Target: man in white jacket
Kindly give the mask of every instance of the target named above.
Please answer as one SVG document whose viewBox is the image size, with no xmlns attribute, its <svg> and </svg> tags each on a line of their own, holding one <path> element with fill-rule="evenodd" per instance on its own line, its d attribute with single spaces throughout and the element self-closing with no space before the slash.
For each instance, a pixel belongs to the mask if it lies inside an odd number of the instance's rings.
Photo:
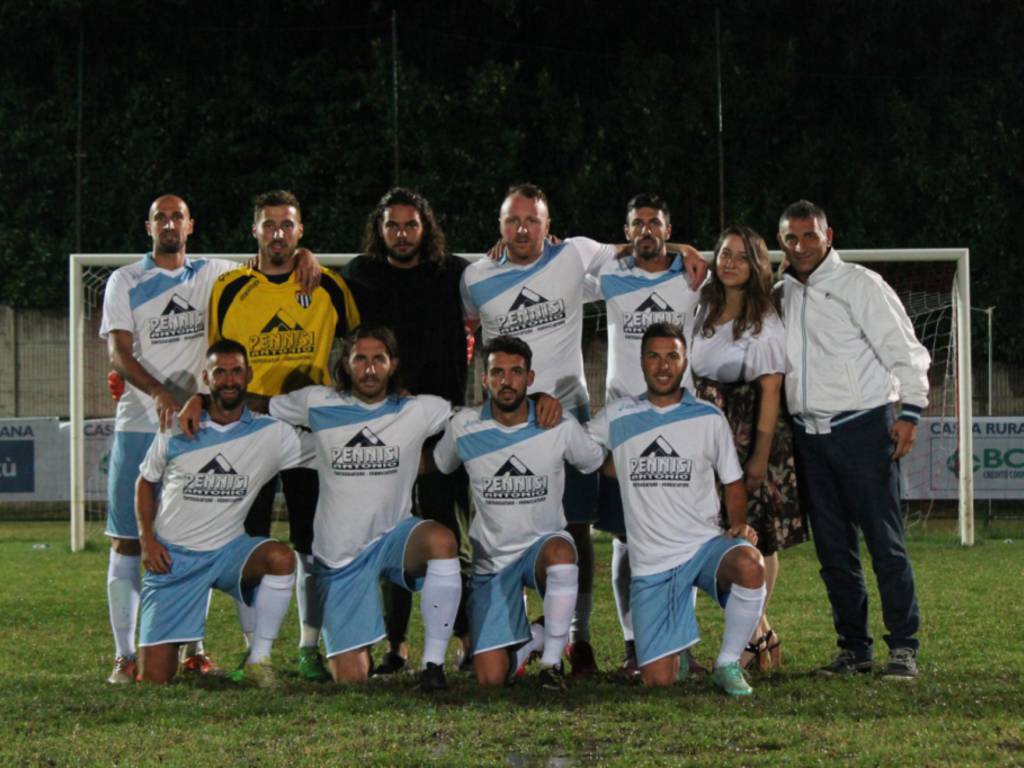
<svg viewBox="0 0 1024 768">
<path fill-rule="evenodd" d="M 863 532 L 878 583 L 890 656 L 883 675 L 897 679 L 916 678 L 917 632 L 920 622 L 912 569 L 905 544 L 899 502 L 897 460 L 909 453 L 916 437 L 918 419 L 927 404 L 929 358 L 894 290 L 875 272 L 843 261 L 832 247 L 833 233 L 821 208 L 804 199 L 789 206 L 780 217 L 778 239 L 789 264 L 783 280 L 783 305 L 786 330 L 786 394 L 794 422 L 794 436 L 801 504 L 808 510 L 821 571 L 832 608 L 839 652 L 820 672 L 831 675 L 872 671 L 872 640 L 868 626 L 867 593 L 859 554 L 858 529 Z"/>
</svg>

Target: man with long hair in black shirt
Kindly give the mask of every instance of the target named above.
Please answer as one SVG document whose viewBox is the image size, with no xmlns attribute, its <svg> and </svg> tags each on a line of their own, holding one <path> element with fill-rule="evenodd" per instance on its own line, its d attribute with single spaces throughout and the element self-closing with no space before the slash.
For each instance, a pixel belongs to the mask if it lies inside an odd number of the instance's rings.
<svg viewBox="0 0 1024 768">
<path fill-rule="evenodd" d="M 465 405 L 467 368 L 466 337 L 459 290 L 461 275 L 469 262 L 448 252 L 447 242 L 429 203 L 421 194 L 398 186 L 386 192 L 368 216 L 363 241 L 363 253 L 348 264 L 343 273 L 356 298 L 364 322 L 389 326 L 394 331 L 402 353 L 401 385 L 414 395 L 427 394 L 443 397 L 455 406 Z M 423 475 L 416 484 L 414 514 L 445 524 L 456 536 L 465 581 L 469 575 L 472 554 L 468 539 L 470 516 L 467 477 L 462 469 L 452 475 Z M 385 608 L 389 650 L 373 674 L 388 674 L 408 669 L 406 636 L 411 608 L 411 593 L 385 585 Z M 456 620 L 455 633 L 467 648 L 468 630 L 463 604 Z"/>
</svg>

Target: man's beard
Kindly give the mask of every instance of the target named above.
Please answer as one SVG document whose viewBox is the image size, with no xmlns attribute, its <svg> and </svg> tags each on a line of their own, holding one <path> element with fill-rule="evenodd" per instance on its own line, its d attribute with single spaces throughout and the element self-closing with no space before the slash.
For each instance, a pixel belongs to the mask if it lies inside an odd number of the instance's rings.
<svg viewBox="0 0 1024 768">
<path fill-rule="evenodd" d="M 639 240 L 634 246 L 634 252 L 636 256 L 644 260 L 652 260 L 656 258 L 660 255 L 664 244 L 656 239 L 649 240 L 651 241 L 646 241 L 644 248 L 641 248 Z M 654 246 L 649 251 L 646 247 L 646 242 L 653 242 Z"/>
<path fill-rule="evenodd" d="M 274 251 L 269 245 L 261 248 L 261 255 L 271 264 L 275 266 L 281 266 L 287 264 L 290 259 L 294 256 L 297 247 L 286 248 L 279 251 Z"/>
<path fill-rule="evenodd" d="M 391 247 L 385 246 L 388 252 L 389 258 L 399 262 L 406 263 L 414 260 L 419 255 L 420 249 L 417 247 L 410 249 L 406 252 L 402 253 Z"/>
<path fill-rule="evenodd" d="M 210 395 L 211 399 L 221 410 L 228 411 L 234 410 L 244 403 L 246 392 L 246 388 L 239 388 L 237 396 L 226 398 L 223 395 L 221 389 L 211 390 Z"/>
<path fill-rule="evenodd" d="M 500 400 L 496 397 L 491 397 L 493 405 L 502 411 L 508 413 L 516 411 L 522 404 L 526 397 L 526 393 L 524 390 L 516 399 L 510 403 L 506 403 Z"/>
<path fill-rule="evenodd" d="M 155 251 L 160 254 L 175 254 L 181 249 L 183 242 L 180 237 L 176 236 L 166 240 L 162 237 L 158 237 L 155 246 Z"/>
</svg>

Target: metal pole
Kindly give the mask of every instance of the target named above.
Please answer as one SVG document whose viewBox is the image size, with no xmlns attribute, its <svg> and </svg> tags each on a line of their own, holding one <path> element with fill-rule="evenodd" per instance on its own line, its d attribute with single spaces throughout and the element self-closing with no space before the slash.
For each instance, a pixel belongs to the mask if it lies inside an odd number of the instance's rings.
<svg viewBox="0 0 1024 768">
<path fill-rule="evenodd" d="M 398 114 L 398 58 L 397 35 L 397 11 L 393 8 L 391 16 L 392 69 L 392 123 L 393 145 L 393 185 L 396 186 L 400 183 L 399 178 L 400 158 L 399 153 Z"/>
<path fill-rule="evenodd" d="M 957 357 L 958 399 L 959 509 L 959 526 L 961 545 L 973 546 L 975 541 L 973 495 L 974 489 L 973 464 L 972 374 L 971 347 L 971 312 L 969 284 L 969 250 L 964 249 L 958 259 L 956 281 L 956 310 L 958 322 L 958 353 Z"/>
<path fill-rule="evenodd" d="M 84 21 L 80 19 L 77 59 L 77 105 L 76 128 L 75 180 L 75 252 L 80 253 L 82 249 L 81 235 L 82 231 L 82 163 L 83 155 L 82 140 L 83 130 L 84 36 Z"/>
<path fill-rule="evenodd" d="M 718 120 L 717 133 L 718 164 L 719 200 L 719 231 L 723 230 L 725 226 L 724 172 L 724 145 L 723 132 L 724 128 L 721 63 L 720 16 L 720 7 L 715 7 L 715 35 L 717 102 L 717 116 Z"/>
</svg>

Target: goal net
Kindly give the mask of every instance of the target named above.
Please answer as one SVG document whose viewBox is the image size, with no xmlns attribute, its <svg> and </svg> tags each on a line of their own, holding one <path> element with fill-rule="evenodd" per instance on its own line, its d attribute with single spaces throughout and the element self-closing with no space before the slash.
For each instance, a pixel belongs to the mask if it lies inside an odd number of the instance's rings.
<svg viewBox="0 0 1024 768">
<path fill-rule="evenodd" d="M 942 427 L 935 435 L 920 435 L 912 463 L 904 462 L 902 483 L 911 514 L 926 515 L 935 498 L 956 499 L 962 544 L 973 544 L 972 472 L 960 472 L 960 467 L 971 467 L 971 407 L 969 306 L 968 253 L 966 249 L 841 251 L 845 260 L 863 263 L 882 274 L 902 299 L 920 339 L 932 355 L 930 404 L 924 416 L 937 419 Z M 69 323 L 69 357 L 71 469 L 71 549 L 82 549 L 86 536 L 101 535 L 106 517 L 106 462 L 115 405 L 106 386 L 109 363 L 105 344 L 99 337 L 104 289 L 111 272 L 140 258 L 138 254 L 73 254 L 70 258 Z M 607 353 L 603 305 L 588 305 L 583 342 L 587 379 L 593 407 L 603 406 L 605 368 Z M 317 254 L 322 264 L 339 268 L 356 254 Z M 479 398 L 479 369 L 470 372 L 470 399 Z M 245 263 L 250 254 L 206 255 Z M 937 462 L 948 469 L 945 474 L 935 472 Z"/>
</svg>

